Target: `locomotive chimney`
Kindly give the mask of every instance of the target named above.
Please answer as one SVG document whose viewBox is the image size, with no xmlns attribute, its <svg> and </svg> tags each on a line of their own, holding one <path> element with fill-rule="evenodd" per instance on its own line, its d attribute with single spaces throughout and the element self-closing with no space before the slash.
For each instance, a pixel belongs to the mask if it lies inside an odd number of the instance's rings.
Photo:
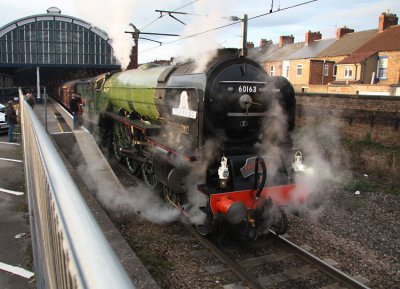
<svg viewBox="0 0 400 289">
<path fill-rule="evenodd" d="M 130 61 L 127 67 L 127 69 L 134 69 L 138 68 L 138 46 L 139 32 L 140 32 L 136 27 L 135 25 L 131 24 L 130 24 L 133 28 L 134 29 L 134 33 L 132 33 L 132 36 L 134 40 L 134 46 L 132 46 L 130 57 Z"/>
<path fill-rule="evenodd" d="M 307 46 L 312 42 L 316 40 L 320 40 L 322 37 L 321 33 L 318 31 L 319 32 L 314 32 L 308 31 L 305 36 L 305 43 L 306 43 L 305 45 Z"/>
<path fill-rule="evenodd" d="M 279 47 L 281 47 L 287 44 L 289 44 L 294 43 L 294 39 L 293 35 L 289 35 L 291 36 L 280 36 L 280 42 Z"/>
<path fill-rule="evenodd" d="M 345 25 L 344 27 L 338 28 L 336 32 L 336 39 L 338 39 L 342 38 L 345 34 L 349 33 L 353 33 L 354 31 L 354 29 L 347 28 Z"/>
<path fill-rule="evenodd" d="M 247 48 L 254 48 L 254 43 L 252 42 L 247 42 Z"/>
<path fill-rule="evenodd" d="M 379 17 L 379 32 L 381 32 L 387 28 L 398 24 L 398 17 L 394 14 L 390 13 L 389 9 L 387 12 L 383 12 Z"/>
</svg>

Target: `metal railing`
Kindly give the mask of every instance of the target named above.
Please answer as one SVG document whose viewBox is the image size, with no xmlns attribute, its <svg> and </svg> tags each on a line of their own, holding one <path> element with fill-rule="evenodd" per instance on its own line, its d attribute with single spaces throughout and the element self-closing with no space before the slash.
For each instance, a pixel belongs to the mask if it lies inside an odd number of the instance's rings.
<svg viewBox="0 0 400 289">
<path fill-rule="evenodd" d="M 23 93 L 19 90 L 20 100 L 20 109 L 24 156 L 24 166 L 26 181 L 26 189 L 28 196 L 30 223 L 35 271 L 37 288 L 65 289 L 80 288 L 106 289 L 115 288 L 121 289 L 130 288 L 135 288 L 113 251 L 99 227 L 49 137 L 33 111 L 24 99 Z"/>
</svg>

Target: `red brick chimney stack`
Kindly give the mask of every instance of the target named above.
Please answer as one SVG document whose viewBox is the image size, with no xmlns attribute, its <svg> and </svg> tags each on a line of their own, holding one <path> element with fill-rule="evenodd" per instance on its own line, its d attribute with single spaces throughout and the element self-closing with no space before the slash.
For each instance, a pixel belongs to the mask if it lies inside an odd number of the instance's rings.
<svg viewBox="0 0 400 289">
<path fill-rule="evenodd" d="M 347 28 L 345 25 L 344 27 L 338 28 L 336 32 L 336 39 L 338 39 L 342 38 L 345 34 L 349 33 L 353 33 L 354 31 L 354 29 Z"/>
<path fill-rule="evenodd" d="M 305 38 L 306 46 L 310 44 L 312 42 L 316 40 L 320 40 L 322 38 L 322 34 L 318 31 L 319 32 L 314 32 L 308 31 L 305 36 Z"/>
<path fill-rule="evenodd" d="M 267 45 L 271 45 L 272 43 L 272 41 L 271 40 L 261 39 L 260 42 L 259 47 L 262 48 L 266 46 Z"/>
<path fill-rule="evenodd" d="M 379 32 L 380 32 L 391 26 L 399 24 L 398 23 L 398 17 L 394 14 L 390 13 L 389 9 L 387 12 L 383 12 L 379 17 L 379 28 L 378 26 Z"/>
<path fill-rule="evenodd" d="M 287 44 L 289 44 L 294 43 L 294 39 L 293 35 L 289 35 L 291 36 L 280 36 L 280 42 L 279 47 L 281 47 Z"/>
<path fill-rule="evenodd" d="M 254 43 L 252 42 L 247 42 L 247 48 L 254 48 Z"/>
</svg>

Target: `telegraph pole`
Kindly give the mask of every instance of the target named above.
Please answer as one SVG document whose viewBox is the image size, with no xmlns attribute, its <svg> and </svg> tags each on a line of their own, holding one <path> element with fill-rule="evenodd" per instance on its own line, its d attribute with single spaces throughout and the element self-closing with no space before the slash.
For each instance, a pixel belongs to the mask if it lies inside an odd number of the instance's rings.
<svg viewBox="0 0 400 289">
<path fill-rule="evenodd" d="M 242 57 L 246 57 L 247 55 L 247 35 L 248 19 L 248 15 L 246 14 L 244 14 L 244 16 L 242 20 L 242 24 L 241 47 L 241 51 L 240 56 Z"/>
</svg>

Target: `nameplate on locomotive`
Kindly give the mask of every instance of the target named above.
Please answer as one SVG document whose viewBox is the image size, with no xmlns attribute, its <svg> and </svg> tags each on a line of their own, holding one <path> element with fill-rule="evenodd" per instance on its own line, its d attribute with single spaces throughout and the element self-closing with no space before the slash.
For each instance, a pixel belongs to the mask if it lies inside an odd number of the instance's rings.
<svg viewBox="0 0 400 289">
<path fill-rule="evenodd" d="M 255 172 L 256 161 L 256 157 L 252 157 L 247 159 L 246 158 L 246 162 L 244 165 L 240 170 L 241 173 L 244 179 L 254 174 Z M 266 156 L 261 157 L 263 158 L 266 165 L 267 169 L 271 166 L 272 162 L 272 157 Z M 258 168 L 259 173 L 262 173 L 262 169 L 260 164 Z"/>
<path fill-rule="evenodd" d="M 177 108 L 172 108 L 172 114 L 178 116 L 195 119 L 197 118 L 197 111 L 191 110 L 189 105 L 190 95 L 188 91 L 185 90 L 181 92 L 180 96 L 180 100 L 179 107 Z"/>
<path fill-rule="evenodd" d="M 192 110 L 179 108 L 173 108 L 172 110 L 172 114 L 175 115 L 188 118 L 196 119 L 197 117 L 197 112 Z"/>
</svg>

